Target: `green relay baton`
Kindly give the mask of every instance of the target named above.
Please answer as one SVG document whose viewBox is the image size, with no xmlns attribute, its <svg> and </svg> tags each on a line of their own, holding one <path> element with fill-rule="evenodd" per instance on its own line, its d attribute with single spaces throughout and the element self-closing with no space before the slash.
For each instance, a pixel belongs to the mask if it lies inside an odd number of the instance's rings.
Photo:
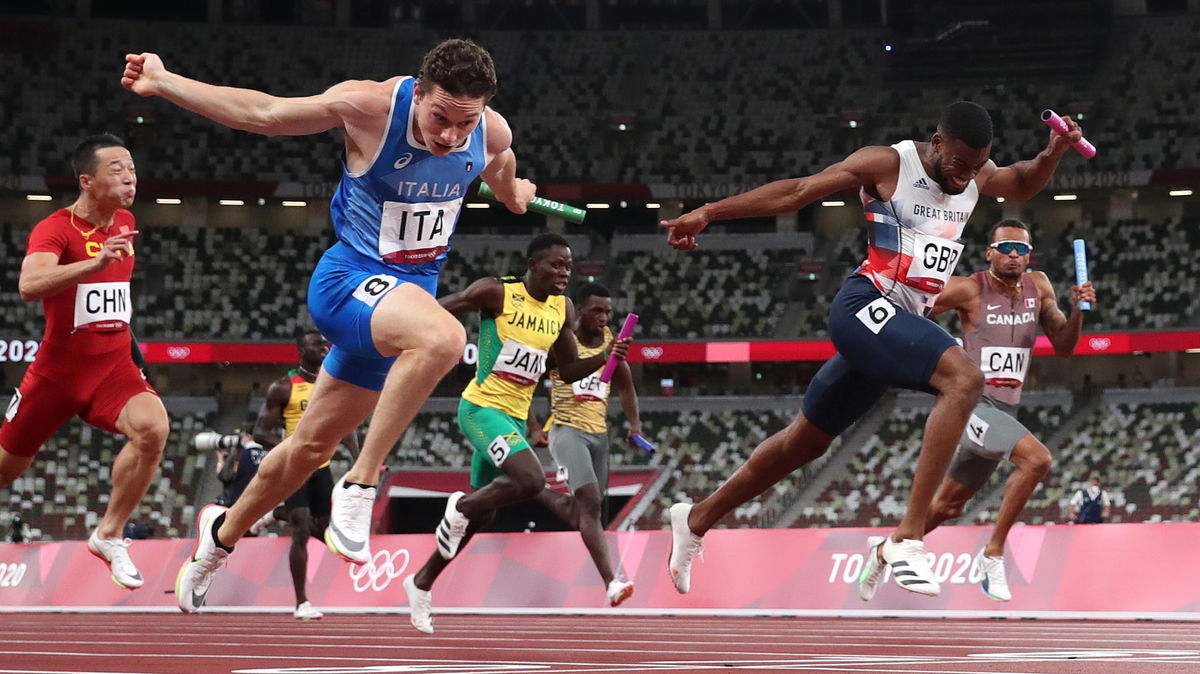
<svg viewBox="0 0 1200 674">
<path fill-rule="evenodd" d="M 559 216 L 575 224 L 582 224 L 587 214 L 586 210 L 540 197 L 535 196 L 529 204 L 528 210 L 546 215 Z M 479 196 L 494 201 L 498 201 L 495 194 L 487 184 L 481 182 L 478 191 Z"/>
</svg>

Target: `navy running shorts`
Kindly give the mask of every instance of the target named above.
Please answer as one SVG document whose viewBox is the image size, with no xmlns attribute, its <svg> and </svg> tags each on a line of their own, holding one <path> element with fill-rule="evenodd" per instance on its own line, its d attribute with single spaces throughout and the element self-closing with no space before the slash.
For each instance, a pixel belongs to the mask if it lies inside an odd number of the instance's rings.
<svg viewBox="0 0 1200 674">
<path fill-rule="evenodd" d="M 805 394 L 802 405 L 804 417 L 828 435 L 837 436 L 863 415 L 891 387 L 936 393 L 928 384 L 945 350 L 958 345 L 953 337 L 933 321 L 901 309 L 883 296 L 867 277 L 855 274 L 848 278 L 832 302 L 829 320 L 830 337 L 838 353 L 821 367 Z"/>
</svg>

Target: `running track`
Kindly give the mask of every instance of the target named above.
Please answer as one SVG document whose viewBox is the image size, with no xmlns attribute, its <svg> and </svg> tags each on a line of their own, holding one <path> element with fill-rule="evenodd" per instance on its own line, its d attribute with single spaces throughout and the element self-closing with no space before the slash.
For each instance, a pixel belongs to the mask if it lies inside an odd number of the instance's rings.
<svg viewBox="0 0 1200 674">
<path fill-rule="evenodd" d="M 437 615 L 435 636 L 417 633 L 403 614 L 338 614 L 304 624 L 282 614 L 36 614 L 0 613 L 0 673 L 52 672 L 201 673 L 206 672 L 340 674 L 419 672 L 427 674 L 613 672 L 901 672 L 982 673 L 989 672 L 1158 674 L 1164 672 L 1200 672 L 1200 627 L 1191 622 L 804 618 L 593 615 Z"/>
</svg>

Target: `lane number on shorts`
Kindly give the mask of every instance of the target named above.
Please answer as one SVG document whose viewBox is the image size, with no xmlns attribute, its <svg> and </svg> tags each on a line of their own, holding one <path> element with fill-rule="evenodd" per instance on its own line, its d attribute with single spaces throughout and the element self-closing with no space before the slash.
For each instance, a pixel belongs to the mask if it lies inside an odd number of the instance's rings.
<svg viewBox="0 0 1200 674">
<path fill-rule="evenodd" d="M 984 440 L 990 424 L 978 416 L 973 414 L 969 420 L 966 431 L 969 439 L 979 445 L 984 447 Z"/>
<path fill-rule="evenodd" d="M 881 297 L 867 304 L 855 314 L 859 321 L 875 334 L 879 334 L 885 325 L 895 316 L 897 311 L 895 306 L 885 298 Z"/>
<path fill-rule="evenodd" d="M 381 274 L 372 276 L 366 279 L 357 287 L 353 293 L 353 297 L 361 301 L 371 307 L 374 307 L 383 295 L 397 285 L 398 279 L 394 276 Z"/>
<path fill-rule="evenodd" d="M 487 451 L 489 456 L 497 467 L 500 467 L 512 452 L 512 448 L 504 436 L 498 436 L 487 446 Z"/>
</svg>

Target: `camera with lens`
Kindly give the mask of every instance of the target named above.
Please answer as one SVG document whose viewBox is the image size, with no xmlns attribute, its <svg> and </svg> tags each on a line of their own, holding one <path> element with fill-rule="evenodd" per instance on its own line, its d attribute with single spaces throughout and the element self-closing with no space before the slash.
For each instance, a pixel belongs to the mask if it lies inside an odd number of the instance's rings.
<svg viewBox="0 0 1200 674">
<path fill-rule="evenodd" d="M 194 439 L 194 446 L 200 450 L 226 450 L 240 447 L 242 443 L 242 436 L 239 434 L 234 434 L 226 435 L 210 431 L 197 433 Z"/>
</svg>

